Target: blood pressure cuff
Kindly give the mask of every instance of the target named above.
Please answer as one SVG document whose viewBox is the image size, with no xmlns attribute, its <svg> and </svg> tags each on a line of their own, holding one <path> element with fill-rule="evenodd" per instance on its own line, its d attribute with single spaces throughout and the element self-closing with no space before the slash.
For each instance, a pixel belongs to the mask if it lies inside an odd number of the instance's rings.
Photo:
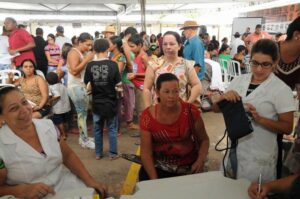
<svg viewBox="0 0 300 199">
<path fill-rule="evenodd" d="M 237 140 L 253 132 L 253 127 L 252 127 L 250 118 L 248 118 L 243 105 L 242 100 L 240 100 L 236 102 L 232 102 L 225 100 L 223 100 L 218 103 L 218 105 L 223 115 L 225 123 L 229 138 L 232 140 Z"/>
</svg>

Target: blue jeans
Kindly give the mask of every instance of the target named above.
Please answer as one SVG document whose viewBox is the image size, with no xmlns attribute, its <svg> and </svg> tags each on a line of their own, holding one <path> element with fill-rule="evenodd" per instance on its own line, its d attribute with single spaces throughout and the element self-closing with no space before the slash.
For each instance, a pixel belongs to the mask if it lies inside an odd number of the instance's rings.
<svg viewBox="0 0 300 199">
<path fill-rule="evenodd" d="M 0 64 L 0 70 L 3 70 L 10 69 L 10 64 Z"/>
<path fill-rule="evenodd" d="M 54 72 L 56 72 L 57 68 L 58 67 L 52 66 L 48 66 L 48 70 L 47 73 Z"/>
<path fill-rule="evenodd" d="M 109 146 L 109 156 L 112 156 L 110 157 L 117 155 L 117 132 L 118 122 L 117 115 L 112 118 L 108 120 L 104 119 L 106 118 L 101 118 L 101 116 L 94 113 L 93 114 L 93 130 L 95 141 L 95 146 L 96 156 L 101 157 L 103 156 L 103 130 L 105 121 L 108 128 Z"/>
<path fill-rule="evenodd" d="M 83 141 L 87 141 L 88 137 L 87 130 L 87 124 L 86 119 L 87 121 L 87 116 L 89 101 L 89 97 L 86 93 L 86 89 L 84 87 L 78 86 L 74 86 L 76 87 L 69 87 L 68 90 L 68 94 L 72 101 L 75 107 L 77 114 L 77 121 L 80 134 L 80 137 Z"/>
</svg>

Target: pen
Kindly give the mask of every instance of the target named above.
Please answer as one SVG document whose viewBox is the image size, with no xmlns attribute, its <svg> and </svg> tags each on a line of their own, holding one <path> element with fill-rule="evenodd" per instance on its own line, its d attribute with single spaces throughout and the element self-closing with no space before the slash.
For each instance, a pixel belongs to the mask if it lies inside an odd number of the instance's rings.
<svg viewBox="0 0 300 199">
<path fill-rule="evenodd" d="M 261 192 L 262 179 L 262 175 L 260 172 L 258 182 L 258 194 L 262 193 Z"/>
</svg>

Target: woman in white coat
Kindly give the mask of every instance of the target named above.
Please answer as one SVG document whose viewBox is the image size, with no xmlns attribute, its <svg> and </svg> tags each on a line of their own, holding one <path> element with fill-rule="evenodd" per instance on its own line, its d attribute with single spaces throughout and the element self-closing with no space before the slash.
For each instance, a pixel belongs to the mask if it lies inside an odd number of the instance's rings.
<svg viewBox="0 0 300 199">
<path fill-rule="evenodd" d="M 242 100 L 248 112 L 252 113 L 252 125 L 254 129 L 253 133 L 249 134 L 238 141 L 237 152 L 237 178 L 246 178 L 252 181 L 256 181 L 261 172 L 263 182 L 274 180 L 276 177 L 276 167 L 278 147 L 277 146 L 277 134 L 291 134 L 293 127 L 293 112 L 295 109 L 292 91 L 288 86 L 273 74 L 274 69 L 279 59 L 279 54 L 277 45 L 272 41 L 267 39 L 263 39 L 256 42 L 251 51 L 251 59 L 250 64 L 252 73 L 239 76 L 234 79 L 230 84 L 226 92 L 217 99 L 214 104 L 215 111 L 218 111 L 217 102 L 225 99 L 229 101 L 233 101 Z"/>
<path fill-rule="evenodd" d="M 92 187 L 104 195 L 107 189 L 105 185 L 94 180 L 90 175 L 80 160 L 76 155 L 68 146 L 63 139 L 59 140 L 59 135 L 53 123 L 49 120 L 40 120 L 32 119 L 32 110 L 31 106 L 20 91 L 16 87 L 8 86 L 0 87 L 0 120 L 6 123 L 0 128 L 0 196 L 7 195 L 12 195 L 18 198 L 22 198 L 33 199 L 42 198 L 48 195 L 56 192 L 85 187 Z M 69 170 L 63 168 L 64 164 Z"/>
</svg>

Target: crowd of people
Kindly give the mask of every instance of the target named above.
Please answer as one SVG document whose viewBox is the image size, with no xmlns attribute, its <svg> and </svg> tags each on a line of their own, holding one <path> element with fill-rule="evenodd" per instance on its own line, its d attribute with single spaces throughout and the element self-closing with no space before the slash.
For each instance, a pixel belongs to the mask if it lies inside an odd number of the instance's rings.
<svg viewBox="0 0 300 199">
<path fill-rule="evenodd" d="M 55 34 L 47 34 L 47 42 L 43 37 L 43 29 L 37 28 L 35 37 L 22 28 L 18 28 L 16 20 L 9 17 L 4 20 L 3 36 L 8 42 L 1 42 L 1 49 L 5 49 L 13 58 L 0 63 L 0 70 L 13 69 L 22 71 L 22 77 L 15 80 L 13 72 L 9 73 L 8 84 L 0 86 L 0 195 L 12 195 L 22 198 L 42 198 L 49 194 L 76 187 L 92 187 L 104 196 L 107 192 L 107 187 L 102 183 L 95 181 L 66 142 L 69 129 L 66 124 L 70 123 L 68 115 L 77 115 L 77 125 L 79 130 L 78 143 L 83 148 L 95 149 L 95 159 L 100 160 L 104 157 L 103 138 L 104 130 L 108 130 L 109 150 L 108 155 L 111 160 L 119 158 L 117 137 L 121 132 L 121 124 L 124 119 L 127 129 L 139 130 L 142 166 L 139 175 L 139 181 L 184 175 L 203 172 L 210 144 L 209 136 L 202 118 L 200 96 L 212 81 L 211 77 L 216 71 L 216 59 L 225 70 L 229 64 L 220 60 L 234 60 L 240 63 L 242 74 L 231 81 L 226 91 L 219 90 L 220 95 L 212 96 L 213 111 L 219 112 L 218 102 L 225 100 L 234 102 L 242 100 L 246 111 L 251 115 L 252 133 L 240 139 L 237 148 L 237 165 L 236 179 L 245 178 L 254 183 L 249 188 L 249 197 L 254 198 L 265 198 L 269 192 L 290 192 L 290 198 L 299 197 L 299 170 L 291 176 L 276 181 L 278 154 L 278 137 L 292 133 L 295 108 L 293 90 L 298 89 L 298 99 L 300 96 L 300 17 L 296 18 L 288 27 L 285 41 L 277 42 L 258 24 L 252 34 L 248 28 L 240 40 L 240 33 L 234 33 L 234 39 L 229 46 L 227 37 L 220 42 L 213 36 L 211 41 L 208 33 L 196 35 L 200 26 L 194 21 L 186 21 L 181 28 L 183 36 L 173 31 L 168 31 L 162 34 L 148 36 L 143 30 L 140 34 L 134 27 L 129 27 L 118 36 L 113 25 L 108 25 L 102 33 L 96 31 L 94 37 L 86 31 L 70 39 L 66 37 L 62 26 L 57 26 Z M 87 121 L 90 103 L 93 119 L 93 137 L 88 136 Z M 261 173 L 263 184 L 261 193 L 257 193 L 257 177 Z M 250 64 L 250 71 L 246 71 L 246 64 Z M 61 169 L 64 164 L 69 170 Z"/>
</svg>

